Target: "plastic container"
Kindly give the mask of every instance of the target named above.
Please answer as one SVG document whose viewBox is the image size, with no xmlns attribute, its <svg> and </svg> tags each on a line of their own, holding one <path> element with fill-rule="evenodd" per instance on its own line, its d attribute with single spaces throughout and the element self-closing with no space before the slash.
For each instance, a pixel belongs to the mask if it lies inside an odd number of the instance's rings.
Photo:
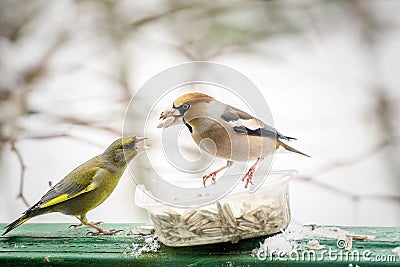
<svg viewBox="0 0 400 267">
<path fill-rule="evenodd" d="M 142 188 L 137 187 L 135 195 L 135 202 L 137 206 L 147 209 L 149 213 L 155 229 L 160 241 L 165 245 L 174 247 L 198 245 L 231 241 L 229 242 L 235 243 L 242 239 L 252 238 L 261 236 L 270 235 L 280 232 L 287 227 L 290 221 L 290 213 L 288 183 L 294 171 L 271 171 L 268 176 L 264 184 L 255 192 L 250 194 L 247 189 L 243 189 L 243 184 L 215 203 L 195 208 L 178 208 L 165 205 L 157 202 L 144 193 Z"/>
</svg>

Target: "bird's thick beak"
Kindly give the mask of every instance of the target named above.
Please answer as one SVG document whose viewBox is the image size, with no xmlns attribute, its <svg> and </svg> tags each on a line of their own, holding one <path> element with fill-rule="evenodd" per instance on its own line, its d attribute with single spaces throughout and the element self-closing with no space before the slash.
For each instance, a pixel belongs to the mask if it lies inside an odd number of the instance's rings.
<svg viewBox="0 0 400 267">
<path fill-rule="evenodd" d="M 165 128 L 178 124 L 182 123 L 182 116 L 177 108 L 169 108 L 168 109 L 161 113 L 159 123 L 157 126 L 157 128 Z"/>
<path fill-rule="evenodd" d="M 143 137 L 136 137 L 135 144 L 135 148 L 138 153 L 141 152 L 151 149 L 147 146 L 143 144 L 145 143 L 141 143 L 145 140 L 149 138 Z"/>
</svg>

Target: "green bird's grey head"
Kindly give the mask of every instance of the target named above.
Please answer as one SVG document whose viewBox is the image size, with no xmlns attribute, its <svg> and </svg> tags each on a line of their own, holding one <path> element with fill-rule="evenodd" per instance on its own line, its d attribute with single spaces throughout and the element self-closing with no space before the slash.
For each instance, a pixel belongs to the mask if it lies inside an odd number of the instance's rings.
<svg viewBox="0 0 400 267">
<path fill-rule="evenodd" d="M 103 154 L 110 158 L 114 163 L 126 164 L 130 162 L 138 153 L 144 151 L 146 148 L 142 142 L 147 138 L 142 137 L 130 136 L 124 138 L 120 138 L 115 141 L 105 150 Z"/>
</svg>

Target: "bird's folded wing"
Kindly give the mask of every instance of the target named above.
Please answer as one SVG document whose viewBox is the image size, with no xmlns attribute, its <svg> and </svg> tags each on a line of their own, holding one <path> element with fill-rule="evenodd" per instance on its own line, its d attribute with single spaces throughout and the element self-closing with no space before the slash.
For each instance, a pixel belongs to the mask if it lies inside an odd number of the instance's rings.
<svg viewBox="0 0 400 267">
<path fill-rule="evenodd" d="M 236 133 L 240 134 L 244 134 L 252 136 L 268 137 L 273 139 L 277 139 L 277 133 L 273 131 L 268 130 L 263 128 L 258 128 L 254 130 L 248 128 L 244 126 L 234 126 L 233 129 Z"/>
<path fill-rule="evenodd" d="M 90 170 L 89 169 L 89 173 L 94 173 L 89 175 L 88 179 L 80 179 L 78 183 L 75 178 L 70 180 L 64 178 L 47 192 L 35 206 L 34 208 L 43 208 L 58 204 L 67 200 L 75 197 L 90 191 L 94 190 L 97 186 L 95 177 L 102 174 L 105 170 L 98 167 Z"/>
<path fill-rule="evenodd" d="M 268 137 L 276 139 L 279 135 L 276 130 L 272 127 L 259 120 L 247 113 L 241 110 L 231 106 L 227 106 L 226 110 L 224 112 L 220 117 L 230 124 L 235 132 L 239 134 L 244 134 L 248 135 L 257 136 Z"/>
</svg>

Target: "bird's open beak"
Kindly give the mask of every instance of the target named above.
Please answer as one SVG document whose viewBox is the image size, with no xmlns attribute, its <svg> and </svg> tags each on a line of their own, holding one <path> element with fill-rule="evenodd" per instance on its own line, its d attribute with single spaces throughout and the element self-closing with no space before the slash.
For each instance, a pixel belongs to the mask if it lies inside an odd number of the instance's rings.
<svg viewBox="0 0 400 267">
<path fill-rule="evenodd" d="M 168 108 L 168 109 L 161 113 L 159 123 L 157 126 L 157 128 L 165 128 L 182 123 L 183 122 L 182 117 L 178 109 L 174 108 Z"/>
<path fill-rule="evenodd" d="M 140 143 L 147 139 L 149 138 L 143 137 L 136 137 L 135 146 L 135 148 L 138 153 L 141 152 L 151 149 L 147 146 L 143 144 L 145 143 Z M 139 144 L 141 145 L 138 145 Z"/>
</svg>

